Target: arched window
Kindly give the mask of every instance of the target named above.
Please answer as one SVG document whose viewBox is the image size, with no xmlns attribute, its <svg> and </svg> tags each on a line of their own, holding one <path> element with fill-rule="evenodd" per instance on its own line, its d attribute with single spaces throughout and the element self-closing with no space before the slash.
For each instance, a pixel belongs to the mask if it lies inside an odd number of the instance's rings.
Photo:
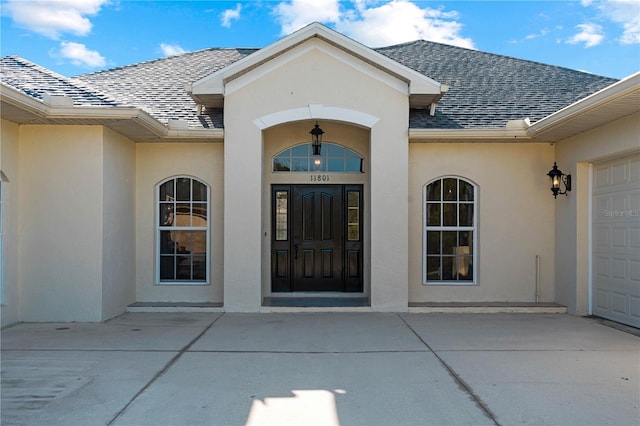
<svg viewBox="0 0 640 426">
<path fill-rule="evenodd" d="M 315 172 L 360 173 L 364 173 L 364 160 L 360 155 L 353 151 L 337 144 L 322 142 L 321 155 L 315 157 L 313 154 L 311 143 L 300 144 L 279 153 L 273 157 L 273 172 Z"/>
<path fill-rule="evenodd" d="M 176 177 L 162 182 L 157 188 L 157 212 L 158 216 L 157 237 L 157 283 L 162 284 L 206 284 L 209 280 L 209 210 L 209 187 L 204 183 L 196 179 L 188 177 Z"/>
<path fill-rule="evenodd" d="M 467 180 L 456 177 L 442 177 L 424 186 L 424 268 L 424 284 L 475 284 L 475 268 L 477 224 L 476 215 L 476 186 Z"/>
</svg>

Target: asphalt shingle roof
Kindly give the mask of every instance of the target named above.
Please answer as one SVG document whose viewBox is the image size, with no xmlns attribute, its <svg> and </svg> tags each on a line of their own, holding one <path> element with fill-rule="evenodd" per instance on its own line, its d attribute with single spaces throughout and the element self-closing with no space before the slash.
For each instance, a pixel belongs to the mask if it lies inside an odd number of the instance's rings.
<svg viewBox="0 0 640 426">
<path fill-rule="evenodd" d="M 105 107 L 122 106 L 119 102 L 84 85 L 80 81 L 74 82 L 70 79 L 22 58 L 15 56 L 0 57 L 0 78 L 2 82 L 36 99 L 43 100 L 45 94 L 54 95 L 65 95 L 74 100 L 74 106 L 84 106 Z"/>
<path fill-rule="evenodd" d="M 376 49 L 380 53 L 441 83 L 449 85 L 450 89 L 438 104 L 435 117 L 431 117 L 423 110 L 412 110 L 410 116 L 410 128 L 472 128 L 503 127 L 506 121 L 527 118 L 533 123 L 617 81 L 618 80 L 560 67 L 437 43 L 420 40 L 399 45 Z"/>
<path fill-rule="evenodd" d="M 528 118 L 534 122 L 617 81 L 613 79 L 560 67 L 426 41 L 418 41 L 376 49 L 380 53 L 441 83 L 449 85 L 450 89 L 440 101 L 432 118 L 425 110 L 411 110 L 409 128 L 450 129 L 504 127 L 507 120 Z M 228 49 L 212 48 L 140 63 L 104 71 L 67 78 L 15 56 L 1 58 L 0 65 L 2 81 L 40 100 L 44 93 L 64 94 L 73 98 L 75 105 L 107 106 L 134 106 L 144 110 L 164 124 L 170 119 L 184 119 L 194 128 L 223 128 L 223 109 L 205 109 L 203 114 L 198 115 L 195 103 L 186 92 L 184 84 L 196 81 L 249 55 L 259 49 Z"/>
</svg>

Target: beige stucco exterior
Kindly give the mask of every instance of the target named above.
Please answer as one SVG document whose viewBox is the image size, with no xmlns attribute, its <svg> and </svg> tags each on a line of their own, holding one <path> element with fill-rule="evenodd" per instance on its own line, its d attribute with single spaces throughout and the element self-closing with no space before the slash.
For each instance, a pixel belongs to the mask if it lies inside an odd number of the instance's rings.
<svg viewBox="0 0 640 426">
<path fill-rule="evenodd" d="M 369 287 L 372 307 L 379 310 L 404 310 L 407 305 L 406 279 L 407 271 L 406 219 L 408 134 L 408 86 L 386 73 L 354 58 L 321 40 L 311 39 L 295 49 L 285 53 L 268 65 L 248 73 L 229 83 L 225 103 L 225 292 L 225 305 L 234 310 L 255 311 L 260 309 L 265 285 L 255 286 L 264 282 L 265 265 L 269 260 L 265 253 L 265 240 L 270 236 L 263 220 L 266 216 L 264 169 L 272 154 L 277 153 L 274 143 L 265 134 L 271 127 L 301 121 L 300 111 L 307 108 L 305 127 L 292 125 L 290 129 L 301 133 L 291 137 L 294 145 L 308 140 L 309 120 L 321 120 L 327 131 L 336 123 L 330 140 L 346 140 L 340 132 L 347 128 L 338 124 L 342 121 L 353 126 L 363 125 L 347 121 L 348 117 L 372 116 L 366 155 L 369 161 L 370 221 Z M 237 267 L 238 259 L 244 259 L 244 268 Z M 255 99 L 269 99 L 271 102 L 255 102 Z M 338 115 L 336 111 L 349 113 Z"/>
<path fill-rule="evenodd" d="M 3 119 L 0 123 L 0 178 L 2 186 L 1 190 L 2 204 L 2 221 L 1 225 L 2 237 L 2 261 L 0 278 L 2 287 L 1 300 L 1 309 L 2 325 L 14 323 L 20 319 L 19 304 L 20 300 L 19 287 L 20 270 L 19 265 L 19 201 L 20 193 L 18 161 L 20 130 L 19 126 Z"/>
<path fill-rule="evenodd" d="M 536 302 L 536 256 L 539 256 L 539 301 L 554 301 L 554 199 L 549 195 L 548 177 L 541 173 L 553 163 L 554 148 L 548 144 L 520 143 L 458 144 L 426 143 L 410 143 L 409 180 L 409 302 L 479 302 L 483 301 L 516 302 Z M 477 188 L 477 264 L 475 285 L 423 285 L 423 218 L 424 212 L 423 187 L 434 179 L 446 176 L 457 176 L 473 182 Z"/>
<path fill-rule="evenodd" d="M 138 302 L 206 302 L 223 303 L 223 255 L 222 250 L 224 231 L 223 221 L 224 201 L 223 178 L 224 173 L 223 160 L 223 145 L 218 143 L 176 143 L 136 144 L 136 200 L 135 262 L 136 268 L 135 291 Z M 171 177 L 186 176 L 198 179 L 208 185 L 210 190 L 210 283 L 203 285 L 158 285 L 155 254 L 156 250 L 157 203 L 156 194 L 157 185 Z"/>
<path fill-rule="evenodd" d="M 556 146 L 556 160 L 566 174 L 572 174 L 574 181 L 574 187 L 569 197 L 559 197 L 555 212 L 556 231 L 555 235 L 556 247 L 556 300 L 568 306 L 570 312 L 581 315 L 589 314 L 591 259 L 589 247 L 591 243 L 591 216 L 592 212 L 591 195 L 592 164 L 597 162 L 640 152 L 640 113 L 635 113 L 592 130 L 561 141 Z"/>
</svg>

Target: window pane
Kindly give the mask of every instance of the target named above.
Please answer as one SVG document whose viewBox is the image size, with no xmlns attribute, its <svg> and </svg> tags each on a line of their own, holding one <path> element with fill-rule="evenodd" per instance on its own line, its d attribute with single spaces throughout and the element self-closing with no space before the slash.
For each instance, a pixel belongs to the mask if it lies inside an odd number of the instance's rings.
<svg viewBox="0 0 640 426">
<path fill-rule="evenodd" d="M 194 180 L 193 181 L 193 192 L 192 201 L 207 201 L 207 189 L 206 185 L 198 181 Z"/>
<path fill-rule="evenodd" d="M 468 249 L 468 253 L 466 254 L 473 254 L 473 232 L 471 231 L 460 231 L 459 234 L 459 247 L 467 247 Z"/>
<path fill-rule="evenodd" d="M 444 256 L 442 259 L 442 280 L 445 281 L 456 280 L 457 276 L 455 268 L 454 257 L 450 256 Z"/>
<path fill-rule="evenodd" d="M 327 171 L 334 172 L 341 172 L 345 170 L 345 162 L 344 158 L 329 158 L 328 161 L 328 166 Z"/>
<path fill-rule="evenodd" d="M 364 172 L 363 165 L 363 160 L 359 158 L 347 158 L 346 161 L 345 171 L 348 172 Z"/>
<path fill-rule="evenodd" d="M 345 149 L 341 146 L 334 144 L 324 144 L 326 145 L 327 155 L 330 157 L 337 157 L 344 158 L 346 153 L 345 154 Z"/>
<path fill-rule="evenodd" d="M 441 241 L 441 231 L 427 231 L 427 254 L 441 254 L 440 239 Z"/>
<path fill-rule="evenodd" d="M 192 208 L 192 226 L 197 227 L 207 227 L 207 214 L 208 216 L 207 207 L 207 203 L 193 203 Z"/>
<path fill-rule="evenodd" d="M 457 201 L 457 179 L 451 178 L 443 179 L 443 197 L 444 201 Z"/>
<path fill-rule="evenodd" d="M 187 281 L 191 280 L 192 276 L 191 271 L 191 256 L 176 256 L 176 280 Z"/>
<path fill-rule="evenodd" d="M 187 178 L 177 178 L 176 181 L 176 200 L 181 201 L 189 201 L 191 197 L 191 179 Z"/>
<path fill-rule="evenodd" d="M 160 213 L 159 222 L 160 226 L 172 226 L 174 221 L 174 203 L 160 203 Z"/>
<path fill-rule="evenodd" d="M 458 226 L 457 219 L 457 204 L 453 203 L 443 203 L 443 226 Z"/>
<path fill-rule="evenodd" d="M 440 256 L 427 256 L 427 280 L 437 281 L 441 280 L 441 260 Z"/>
<path fill-rule="evenodd" d="M 441 204 L 437 203 L 427 203 L 427 226 L 440 226 L 441 222 L 440 223 L 441 216 L 440 218 Z"/>
<path fill-rule="evenodd" d="M 175 280 L 175 256 L 160 256 L 160 280 Z"/>
<path fill-rule="evenodd" d="M 313 171 L 325 171 L 325 168 L 327 161 L 326 159 L 319 156 L 314 156 L 316 157 L 312 157 L 311 166 Z"/>
<path fill-rule="evenodd" d="M 355 224 L 349 224 L 348 227 L 348 240 L 351 241 L 358 241 L 359 239 L 359 225 Z"/>
<path fill-rule="evenodd" d="M 192 252 L 192 246 L 191 231 L 174 231 L 173 233 L 175 240 L 177 254 L 186 254 Z"/>
<path fill-rule="evenodd" d="M 171 181 L 166 182 L 160 186 L 160 190 L 159 201 L 173 201 L 174 199 L 174 180 L 169 180 Z"/>
<path fill-rule="evenodd" d="M 473 187 L 474 186 L 469 183 L 462 180 L 460 180 L 459 183 L 459 200 L 462 201 L 473 201 L 474 199 L 474 192 Z"/>
<path fill-rule="evenodd" d="M 442 254 L 454 254 L 457 246 L 457 231 L 443 231 L 442 234 Z"/>
<path fill-rule="evenodd" d="M 200 281 L 206 281 L 206 256 L 196 256 L 198 255 L 192 257 L 193 280 Z"/>
<path fill-rule="evenodd" d="M 276 191 L 276 207 L 275 218 L 276 226 L 275 224 L 276 241 L 286 241 L 288 238 L 288 223 L 287 219 L 288 213 L 288 191 Z"/>
<path fill-rule="evenodd" d="M 172 231 L 160 231 L 160 254 L 175 254 L 175 243 L 173 239 Z"/>
<path fill-rule="evenodd" d="M 309 150 L 310 144 L 304 144 L 293 147 L 290 151 L 292 156 L 295 157 L 308 157 L 310 154 Z"/>
<path fill-rule="evenodd" d="M 427 193 L 426 195 L 427 201 L 440 201 L 441 199 L 441 180 L 439 180 L 432 183 L 427 186 Z"/>
<path fill-rule="evenodd" d="M 459 226 L 473 226 L 473 204 L 459 204 Z"/>
<path fill-rule="evenodd" d="M 472 256 L 455 256 L 456 266 L 456 271 L 458 275 L 457 279 L 464 280 L 473 280 L 473 271 Z"/>
<path fill-rule="evenodd" d="M 292 161 L 291 170 L 295 172 L 305 171 L 309 171 L 308 164 L 308 157 L 304 158 L 293 158 Z"/>
<path fill-rule="evenodd" d="M 273 163 L 273 171 L 290 171 L 291 169 L 291 165 L 290 160 L 287 156 L 287 158 L 274 158 Z"/>
<path fill-rule="evenodd" d="M 190 204 L 186 203 L 176 203 L 176 210 L 175 221 L 174 226 L 183 227 L 191 227 L 191 208 Z"/>
<path fill-rule="evenodd" d="M 202 255 L 206 254 L 206 231 L 189 231 L 191 234 L 191 252 L 197 254 L 202 254 Z"/>
</svg>

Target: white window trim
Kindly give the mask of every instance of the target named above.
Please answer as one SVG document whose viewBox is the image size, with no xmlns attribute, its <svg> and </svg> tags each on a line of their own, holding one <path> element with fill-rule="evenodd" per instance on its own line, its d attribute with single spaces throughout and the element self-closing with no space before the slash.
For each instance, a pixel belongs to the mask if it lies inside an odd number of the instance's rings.
<svg viewBox="0 0 640 426">
<path fill-rule="evenodd" d="M 422 256 L 422 283 L 426 286 L 475 286 L 478 282 L 477 268 L 479 255 L 478 250 L 478 187 L 476 183 L 469 179 L 461 176 L 449 175 L 440 176 L 429 181 L 423 185 L 422 208 L 422 223 L 423 233 Z M 427 230 L 454 231 L 473 231 L 472 261 L 473 267 L 473 280 L 469 281 L 459 281 L 455 280 L 445 281 L 428 281 L 427 278 Z M 473 222 L 474 226 L 470 227 L 434 226 L 427 227 L 427 186 L 437 181 L 446 179 L 448 178 L 462 180 L 472 185 L 474 190 L 473 213 Z M 458 199 L 455 203 L 459 203 Z"/>
<path fill-rule="evenodd" d="M 155 285 L 168 286 L 174 285 L 181 286 L 203 286 L 210 285 L 211 255 L 211 210 L 210 206 L 211 194 L 211 188 L 204 180 L 188 175 L 180 175 L 167 178 L 161 181 L 155 186 L 154 211 L 155 240 L 156 240 L 154 257 L 155 259 Z M 206 230 L 206 245 L 207 251 L 205 256 L 206 260 L 206 277 L 205 281 L 162 281 L 160 278 L 160 259 L 161 243 L 160 232 L 164 230 L 178 231 L 189 230 Z M 161 227 L 159 223 L 160 187 L 168 181 L 175 180 L 181 178 L 186 178 L 198 181 L 206 186 L 207 194 L 207 227 Z M 193 199 L 188 202 L 193 203 Z"/>
</svg>

